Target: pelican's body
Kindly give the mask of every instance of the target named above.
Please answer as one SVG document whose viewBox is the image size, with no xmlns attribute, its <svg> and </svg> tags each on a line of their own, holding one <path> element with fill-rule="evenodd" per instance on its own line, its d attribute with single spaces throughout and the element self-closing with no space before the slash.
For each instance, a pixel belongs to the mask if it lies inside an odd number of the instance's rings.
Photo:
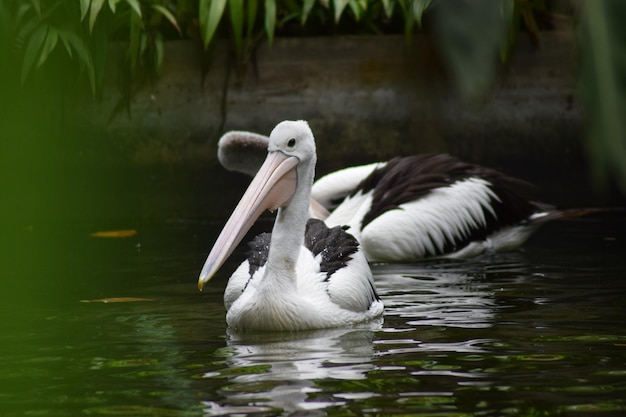
<svg viewBox="0 0 626 417">
<path fill-rule="evenodd" d="M 312 189 L 312 202 L 325 208 L 329 212 L 319 215 L 329 226 L 348 225 L 351 233 L 361 242 L 366 258 L 371 262 L 408 262 L 428 258 L 457 257 L 470 257 L 486 251 L 503 251 L 518 248 L 542 222 L 559 216 L 559 212 L 533 202 L 526 196 L 529 184 L 491 169 L 463 162 L 451 156 L 443 155 L 419 155 L 395 158 L 389 161 L 348 168 L 331 173 L 316 181 Z M 228 133 L 219 141 L 222 154 L 238 154 L 240 144 L 233 143 Z M 260 135 L 246 137 L 244 132 L 238 132 L 239 143 L 263 142 L 264 137 Z M 221 159 L 226 168 L 239 170 Z M 321 212 L 313 209 L 312 214 Z"/>
<path fill-rule="evenodd" d="M 316 159 L 314 137 L 305 121 L 281 122 L 271 133 L 268 145 L 268 156 L 224 228 L 208 257 L 199 279 L 200 288 L 212 277 L 262 212 L 266 209 L 279 209 L 271 235 L 261 235 L 252 242 L 250 256 L 235 272 L 230 279 L 225 292 L 228 325 L 239 330 L 264 330 L 287 331 L 338 327 L 374 320 L 382 315 L 383 305 L 376 293 L 371 272 L 357 240 L 340 227 L 328 228 L 323 222 L 314 220 L 307 222 L 311 189 Z"/>
<path fill-rule="evenodd" d="M 382 305 L 376 294 L 367 261 L 358 247 L 358 242 L 340 227 L 330 229 L 320 220 L 310 219 L 307 224 L 306 240 L 300 248 L 294 275 L 296 281 L 287 280 L 279 289 L 267 284 L 266 279 L 270 240 L 271 234 L 261 234 L 251 244 L 248 259 L 242 263 L 229 280 L 224 297 L 227 312 L 227 324 L 236 328 L 267 328 L 271 322 L 271 330 L 294 330 L 337 327 L 370 320 L 380 315 Z M 333 262 L 338 262 L 341 267 L 333 270 Z"/>
<path fill-rule="evenodd" d="M 439 154 L 395 158 L 387 162 L 346 169 L 329 174 L 316 182 L 313 187 L 312 197 L 332 211 L 325 220 L 328 225 L 343 224 L 350 226 L 350 230 L 360 241 L 369 261 L 407 262 L 428 258 L 454 258 L 475 256 L 486 251 L 506 251 L 519 247 L 541 223 L 558 215 L 556 211 L 531 201 L 527 196 L 529 184 L 491 169 L 463 162 L 449 155 Z M 353 184 L 357 184 L 342 196 L 336 184 Z M 339 198 L 340 202 L 335 208 L 331 203 Z"/>
</svg>

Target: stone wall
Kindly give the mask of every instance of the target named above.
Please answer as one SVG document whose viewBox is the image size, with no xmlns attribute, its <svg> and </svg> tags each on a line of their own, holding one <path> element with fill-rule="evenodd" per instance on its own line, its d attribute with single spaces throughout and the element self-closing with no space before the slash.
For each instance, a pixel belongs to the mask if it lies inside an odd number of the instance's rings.
<svg viewBox="0 0 626 417">
<path fill-rule="evenodd" d="M 107 126 L 106 121 L 117 97 L 112 88 L 106 91 L 102 100 L 85 109 L 92 128 L 105 129 L 115 145 L 136 164 L 146 166 L 167 166 L 179 169 L 199 167 L 206 172 L 222 174 L 216 160 L 216 141 L 224 130 L 245 129 L 267 134 L 277 122 L 286 119 L 307 119 L 315 133 L 318 144 L 320 174 L 339 167 L 418 152 L 448 152 L 469 160 L 490 165 L 538 184 L 540 193 L 563 205 L 575 205 L 600 201 L 587 177 L 583 144 L 583 124 L 581 106 L 576 95 L 577 52 L 574 35 L 568 31 L 543 34 L 537 47 L 521 36 L 510 61 L 502 66 L 500 76 L 482 102 L 467 103 L 456 95 L 429 40 L 424 37 L 416 37 L 409 43 L 402 37 L 279 38 L 272 45 L 262 44 L 251 58 L 242 77 L 230 70 L 224 44 L 217 49 L 212 66 L 203 78 L 197 44 L 184 41 L 166 44 L 164 68 L 159 83 L 138 93 L 131 104 L 131 116 L 120 114 Z"/>
</svg>

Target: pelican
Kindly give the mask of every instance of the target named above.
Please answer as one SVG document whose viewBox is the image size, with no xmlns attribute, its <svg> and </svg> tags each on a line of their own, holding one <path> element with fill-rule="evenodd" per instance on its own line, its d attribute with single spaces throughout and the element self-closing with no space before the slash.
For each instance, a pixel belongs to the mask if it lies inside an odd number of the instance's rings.
<svg viewBox="0 0 626 417">
<path fill-rule="evenodd" d="M 230 278 L 224 293 L 227 325 L 237 330 L 297 331 L 311 329 L 332 328 L 373 321 L 382 315 L 384 305 L 377 294 L 370 268 L 357 240 L 340 226 L 329 228 L 321 220 L 309 219 L 309 204 L 316 160 L 316 149 L 313 135 L 306 121 L 283 121 L 273 129 L 267 143 L 267 157 L 221 232 L 207 258 L 199 278 L 198 285 L 200 289 L 213 277 L 263 211 L 278 211 L 271 234 L 262 234 L 251 241 L 249 257 L 236 270 Z"/>
<path fill-rule="evenodd" d="M 549 220 L 560 217 L 562 213 L 546 205 L 533 201 L 527 197 L 530 184 L 492 169 L 464 162 L 447 154 L 423 154 L 396 158 L 387 161 L 347 168 L 327 174 L 315 182 L 312 188 L 310 215 L 324 220 L 328 226 L 345 225 L 360 242 L 366 258 L 371 262 L 408 262 L 431 258 L 467 258 L 487 251 L 494 252 L 512 250 L 520 247 L 540 225 Z M 233 131 L 225 134 L 218 143 L 218 156 L 222 165 L 231 170 L 247 173 L 255 172 L 256 166 L 251 155 L 268 140 L 265 136 L 243 131 Z M 235 163 L 243 145 L 250 150 L 248 157 Z"/>
</svg>

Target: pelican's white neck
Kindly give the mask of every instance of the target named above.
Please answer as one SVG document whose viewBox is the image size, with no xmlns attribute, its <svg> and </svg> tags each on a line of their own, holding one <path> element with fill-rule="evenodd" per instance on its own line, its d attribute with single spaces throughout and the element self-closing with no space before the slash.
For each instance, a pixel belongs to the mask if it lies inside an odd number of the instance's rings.
<svg viewBox="0 0 626 417">
<path fill-rule="evenodd" d="M 309 160 L 301 162 L 297 169 L 298 176 L 296 190 L 288 204 L 283 207 L 279 208 L 272 232 L 272 238 L 269 250 L 267 265 L 264 279 L 271 281 L 278 280 L 280 285 L 288 283 L 284 281 L 295 282 L 295 271 L 301 247 L 304 243 L 306 225 L 309 215 L 309 204 L 315 168 L 315 157 Z"/>
</svg>

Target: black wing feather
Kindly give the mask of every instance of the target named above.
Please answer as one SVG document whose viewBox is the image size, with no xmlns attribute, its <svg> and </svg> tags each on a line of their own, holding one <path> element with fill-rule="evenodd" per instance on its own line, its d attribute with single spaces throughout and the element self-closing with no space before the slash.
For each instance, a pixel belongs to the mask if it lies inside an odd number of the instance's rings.
<svg viewBox="0 0 626 417">
<path fill-rule="evenodd" d="M 356 188 L 355 193 L 361 189 L 364 194 L 373 190 L 373 199 L 371 208 L 362 220 L 362 228 L 387 211 L 397 209 L 402 204 L 417 200 L 426 196 L 434 189 L 451 185 L 456 182 L 471 178 L 480 178 L 488 182 L 497 199 L 491 199 L 490 203 L 493 213 L 483 207 L 486 226 L 473 228 L 467 235 L 453 241 L 446 241 L 441 251 L 431 255 L 439 255 L 456 251 L 477 240 L 483 240 L 492 233 L 504 227 L 525 223 L 533 213 L 545 210 L 546 207 L 532 201 L 531 194 L 532 185 L 524 181 L 504 174 L 496 170 L 465 162 L 446 154 L 421 154 L 405 157 L 395 157 L 382 167 L 375 170 Z"/>
<path fill-rule="evenodd" d="M 346 266 L 347 262 L 351 260 L 351 255 L 355 253 L 359 247 L 358 241 L 350 234 L 345 231 L 345 227 L 336 226 L 330 229 L 323 221 L 316 219 L 309 219 L 306 228 L 304 246 L 312 252 L 313 256 L 321 255 L 321 262 L 320 269 L 327 274 L 327 280 L 336 271 L 341 268 Z M 249 249 L 247 254 L 247 258 L 249 265 L 249 274 L 252 275 L 267 262 L 271 238 L 271 233 L 262 233 L 248 243 Z"/>
<path fill-rule="evenodd" d="M 257 270 L 267 263 L 271 238 L 271 233 L 267 232 L 258 235 L 250 242 L 248 243 L 249 249 L 247 254 L 247 258 L 249 265 L 249 274 L 251 278 Z"/>
<path fill-rule="evenodd" d="M 321 259 L 320 270 L 327 273 L 327 280 L 336 271 L 346 266 L 347 262 L 352 259 L 351 255 L 355 253 L 358 249 L 359 245 L 358 241 L 342 227 L 338 226 L 330 228 L 322 221 L 317 219 L 308 219 L 305 237 L 305 247 L 311 251 L 314 257 L 321 253 Z"/>
</svg>

